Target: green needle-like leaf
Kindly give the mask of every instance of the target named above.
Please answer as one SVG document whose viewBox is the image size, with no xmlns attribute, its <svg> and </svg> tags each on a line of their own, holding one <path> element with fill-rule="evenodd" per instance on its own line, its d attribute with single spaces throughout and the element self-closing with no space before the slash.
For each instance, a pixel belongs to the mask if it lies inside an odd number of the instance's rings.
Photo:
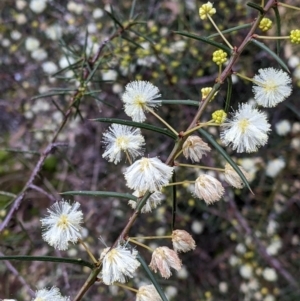
<svg viewBox="0 0 300 301">
<path fill-rule="evenodd" d="M 226 152 L 215 140 L 210 134 L 203 129 L 199 129 L 198 132 L 209 141 L 212 145 L 224 158 L 232 167 L 238 174 L 243 181 L 246 186 L 247 186 L 251 193 L 253 193 L 247 180 L 243 173 L 239 168 L 237 165 Z"/>
<path fill-rule="evenodd" d="M 72 259 L 60 257 L 44 256 L 27 256 L 18 255 L 14 256 L 0 256 L 0 260 L 9 260 L 28 261 L 45 261 L 52 262 L 65 263 L 72 264 L 89 267 L 89 268 L 93 269 L 94 267 L 94 265 L 88 262 L 81 259 Z"/>
<path fill-rule="evenodd" d="M 134 127 L 139 128 L 141 128 L 155 132 L 163 134 L 170 137 L 175 140 L 177 137 L 175 134 L 166 128 L 162 128 L 158 127 L 148 124 L 130 121 L 126 120 L 111 118 L 99 118 L 95 119 L 91 119 L 94 121 L 109 123 L 113 123 L 125 125 Z"/>
<path fill-rule="evenodd" d="M 276 26 L 276 32 L 277 36 L 281 36 L 281 21 L 280 14 L 278 8 L 278 6 L 274 6 L 272 7 L 273 9 L 275 14 Z M 280 54 L 280 39 L 277 39 L 276 44 L 276 52 L 279 57 Z"/>
<path fill-rule="evenodd" d="M 284 69 L 289 73 L 290 73 L 289 69 L 285 63 L 281 60 L 281 58 L 268 47 L 264 44 L 260 42 L 255 39 L 251 39 L 251 42 L 259 47 L 265 51 L 275 59 L 282 67 Z"/>
<path fill-rule="evenodd" d="M 243 29 L 251 27 L 252 25 L 250 22 L 249 24 L 245 24 L 237 26 L 227 29 L 223 31 L 220 32 L 223 34 L 225 34 L 237 31 Z M 214 34 L 210 35 L 205 38 L 208 38 L 209 39 L 220 36 L 219 32 Z"/>
<path fill-rule="evenodd" d="M 187 100 L 161 100 L 162 104 L 172 104 L 179 105 L 177 104 L 186 105 L 195 106 L 199 107 L 199 101 Z"/>
<path fill-rule="evenodd" d="M 53 96 L 62 95 L 71 95 L 71 93 L 69 93 L 66 91 L 64 92 L 55 92 L 47 93 L 35 96 L 31 98 L 31 100 L 35 100 L 40 98 L 44 98 Z"/>
<path fill-rule="evenodd" d="M 105 11 L 110 18 L 123 29 L 124 28 L 121 22 L 111 13 L 107 11 Z"/>
<path fill-rule="evenodd" d="M 124 35 L 123 33 L 121 37 L 125 40 L 131 43 L 137 47 L 138 48 L 145 49 L 143 47 L 136 42 L 134 41 L 125 34 Z"/>
<path fill-rule="evenodd" d="M 228 112 L 231 100 L 232 90 L 232 80 L 231 76 L 228 76 L 227 79 L 227 85 L 228 83 L 227 89 L 227 93 L 225 105 L 224 111 L 227 113 Z"/>
<path fill-rule="evenodd" d="M 252 2 L 248 2 L 247 5 L 248 6 L 257 10 L 262 14 L 264 14 L 264 10 L 263 7 L 262 7 L 257 4 Z"/>
<path fill-rule="evenodd" d="M 119 193 L 111 191 L 66 191 L 68 192 L 63 192 L 59 194 L 62 195 L 77 195 L 90 196 L 94 196 L 99 197 L 97 196 L 105 197 L 124 198 L 130 200 L 137 200 L 137 197 L 133 195 L 126 193 Z"/>
<path fill-rule="evenodd" d="M 157 281 L 155 277 L 149 268 L 149 267 L 139 253 L 137 257 L 137 258 L 141 264 L 144 269 L 150 280 L 153 284 L 157 291 L 163 301 L 168 301 L 168 300 L 160 286 Z"/>
<path fill-rule="evenodd" d="M 300 109 L 295 106 L 292 104 L 288 102 L 286 102 L 284 103 L 286 107 L 288 107 L 293 113 L 297 115 L 300 120 Z"/>
<path fill-rule="evenodd" d="M 91 70 L 85 82 L 86 84 L 90 81 L 91 81 L 93 77 L 98 69 L 99 65 L 102 63 L 102 59 L 100 58 L 93 67 L 93 70 Z"/>
<path fill-rule="evenodd" d="M 229 55 L 231 54 L 231 49 L 223 44 L 216 42 L 205 37 L 205 38 L 197 36 L 197 35 L 185 32 L 178 31 L 174 31 L 174 33 L 194 39 L 198 40 L 203 42 L 214 46 L 218 48 L 223 50 L 224 51 Z"/>
<path fill-rule="evenodd" d="M 148 41 L 152 44 L 156 43 L 153 41 L 155 40 L 153 40 L 145 35 L 144 35 L 137 31 L 133 29 L 130 29 L 128 30 L 132 32 L 138 36 L 143 38 Z"/>
</svg>

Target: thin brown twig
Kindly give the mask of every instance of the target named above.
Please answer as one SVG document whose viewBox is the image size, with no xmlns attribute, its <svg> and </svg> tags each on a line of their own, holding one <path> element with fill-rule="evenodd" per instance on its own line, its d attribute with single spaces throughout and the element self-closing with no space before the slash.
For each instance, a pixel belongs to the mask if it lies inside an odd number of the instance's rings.
<svg viewBox="0 0 300 301">
<path fill-rule="evenodd" d="M 30 188 L 37 191 L 46 196 L 53 202 L 57 201 L 56 200 L 56 198 L 52 195 L 47 192 L 43 189 L 33 184 L 32 184 L 28 187 Z"/>
<path fill-rule="evenodd" d="M 46 148 L 41 155 L 39 160 L 38 161 L 31 174 L 29 179 L 15 200 L 4 220 L 0 225 L 0 232 L 3 231 L 8 224 L 12 217 L 14 213 L 19 207 L 26 194 L 27 191 L 33 183 L 41 169 L 44 163 L 44 162 L 50 153 L 56 148 L 62 146 L 67 146 L 67 144 L 65 143 L 50 143 Z"/>
</svg>

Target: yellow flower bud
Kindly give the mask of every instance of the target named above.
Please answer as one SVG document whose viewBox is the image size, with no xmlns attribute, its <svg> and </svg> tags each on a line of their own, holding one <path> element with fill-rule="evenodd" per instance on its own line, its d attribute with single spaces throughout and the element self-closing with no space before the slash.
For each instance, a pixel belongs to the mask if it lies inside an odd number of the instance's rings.
<svg viewBox="0 0 300 301">
<path fill-rule="evenodd" d="M 207 18 L 208 15 L 211 16 L 216 13 L 216 9 L 212 7 L 214 6 L 213 5 L 212 3 L 208 1 L 207 3 L 202 5 L 199 9 L 199 15 L 202 20 L 208 19 Z"/>
<path fill-rule="evenodd" d="M 220 124 L 224 123 L 225 119 L 226 119 L 227 115 L 224 110 L 219 110 L 215 111 L 212 115 L 212 119 L 213 119 L 215 123 Z"/>
<path fill-rule="evenodd" d="M 298 29 L 294 30 L 293 29 L 290 33 L 291 44 L 292 43 L 297 44 L 300 44 L 300 30 Z"/>
<path fill-rule="evenodd" d="M 259 28 L 263 31 L 268 31 L 272 26 L 272 21 L 268 18 L 264 18 L 260 21 Z"/>
<path fill-rule="evenodd" d="M 227 53 L 225 51 L 221 50 L 218 50 L 213 53 L 213 60 L 212 58 L 213 62 L 214 62 L 218 65 L 220 65 L 224 63 L 225 61 L 226 63 L 227 57 Z"/>
</svg>

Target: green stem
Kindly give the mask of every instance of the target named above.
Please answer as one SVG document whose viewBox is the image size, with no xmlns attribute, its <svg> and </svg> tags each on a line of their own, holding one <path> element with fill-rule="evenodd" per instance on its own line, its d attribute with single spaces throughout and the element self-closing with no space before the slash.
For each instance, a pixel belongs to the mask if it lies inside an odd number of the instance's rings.
<svg viewBox="0 0 300 301">
<path fill-rule="evenodd" d="M 73 301 L 77 301 L 81 300 L 84 295 L 93 284 L 97 281 L 97 277 L 101 270 L 102 266 L 102 265 L 92 270 L 89 276 L 80 290 L 75 297 Z"/>
<path fill-rule="evenodd" d="M 233 47 L 228 41 L 223 34 L 219 29 L 218 27 L 213 20 L 209 14 L 207 14 L 207 16 L 208 18 L 215 28 L 224 41 L 228 46 L 231 49 L 233 49 Z"/>
<path fill-rule="evenodd" d="M 290 36 L 263 36 L 255 34 L 254 36 L 253 34 L 253 38 L 256 39 L 272 40 L 285 39 L 290 39 Z"/>
<path fill-rule="evenodd" d="M 130 287 L 126 285 L 120 284 L 122 283 L 113 283 L 113 285 L 126 289 L 132 291 L 136 293 L 138 293 L 138 290 Z"/>
<path fill-rule="evenodd" d="M 184 167 L 199 168 L 209 170 L 219 171 L 224 172 L 225 170 L 226 169 L 218 168 L 211 167 L 205 166 L 196 165 L 188 164 L 180 163 L 176 163 L 176 166 Z"/>
<path fill-rule="evenodd" d="M 143 239 L 147 240 L 147 239 L 151 240 L 154 239 L 159 239 L 172 238 L 172 235 L 169 235 L 165 236 L 142 236 L 134 237 L 130 237 L 130 241 L 132 239 Z"/>
<path fill-rule="evenodd" d="M 185 180 L 185 181 L 178 182 L 174 182 L 167 185 L 166 186 L 166 187 L 178 185 L 193 184 L 196 182 L 194 181 L 189 181 Z"/>
<path fill-rule="evenodd" d="M 278 6 L 281 6 L 293 9 L 298 10 L 300 10 L 300 8 L 298 7 L 297 7 L 290 5 L 280 2 L 279 1 Z"/>
<path fill-rule="evenodd" d="M 214 120 L 204 123 L 201 124 L 185 132 L 184 132 L 182 136 L 188 136 L 195 131 L 203 127 L 208 126 L 220 126 L 220 124 L 215 123 L 211 122 Z"/>
<path fill-rule="evenodd" d="M 150 251 L 150 252 L 154 252 L 153 251 L 151 248 L 144 244 L 139 242 L 132 238 L 129 238 L 128 241 L 140 246 Z"/>
<path fill-rule="evenodd" d="M 158 119 L 165 125 L 177 136 L 178 136 L 178 132 L 170 125 L 163 119 L 157 114 L 152 110 L 150 109 L 146 109 Z"/>
<path fill-rule="evenodd" d="M 98 262 L 93 255 L 89 249 L 81 239 L 79 239 L 78 242 L 81 243 L 84 248 L 94 263 L 95 264 L 99 263 Z"/>
</svg>

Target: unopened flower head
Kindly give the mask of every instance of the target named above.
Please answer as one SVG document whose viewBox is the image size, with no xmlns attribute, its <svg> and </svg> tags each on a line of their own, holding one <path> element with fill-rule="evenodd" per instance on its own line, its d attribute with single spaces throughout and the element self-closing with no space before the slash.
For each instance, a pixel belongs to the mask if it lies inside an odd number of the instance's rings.
<svg viewBox="0 0 300 301">
<path fill-rule="evenodd" d="M 102 278 L 103 282 L 107 285 L 113 284 L 115 282 L 126 283 L 126 277 L 132 278 L 135 271 L 140 265 L 139 261 L 136 258 L 138 254 L 137 250 L 133 249 L 130 249 L 125 246 L 118 244 L 118 246 L 110 250 L 110 248 L 106 248 L 101 254 L 102 266 Z"/>
<path fill-rule="evenodd" d="M 158 270 L 163 278 L 169 278 L 172 274 L 170 269 L 173 268 L 177 271 L 181 269 L 182 265 L 181 261 L 178 256 L 176 252 L 171 249 L 167 247 L 157 247 L 152 254 L 152 258 L 149 266 L 156 274 L 157 270 Z"/>
<path fill-rule="evenodd" d="M 159 191 L 164 186 L 168 184 L 173 172 L 173 167 L 168 166 L 156 157 L 152 158 L 144 158 L 136 161 L 130 166 L 126 170 L 124 174 L 127 182 L 127 186 L 134 190 L 145 191 L 149 190 L 151 192 Z"/>
<path fill-rule="evenodd" d="M 138 156 L 143 155 L 143 150 L 142 148 L 145 143 L 144 137 L 141 134 L 140 129 L 122 125 L 116 124 L 112 124 L 108 131 L 103 135 L 103 142 L 106 147 L 105 151 L 102 156 L 104 158 L 108 158 L 109 162 L 114 162 L 116 165 L 121 159 L 121 152 L 123 151 L 128 155 L 130 159 L 134 159 Z"/>
<path fill-rule="evenodd" d="M 148 199 L 147 198 L 146 204 L 142 207 L 141 212 L 142 213 L 144 213 L 151 212 L 153 208 L 154 209 L 160 204 L 164 197 L 164 196 L 161 192 L 157 191 L 157 192 L 152 193 Z M 145 191 L 135 191 L 133 194 L 133 195 L 138 197 L 139 198 L 143 197 L 145 193 Z M 127 203 L 131 206 L 131 208 L 135 209 L 137 204 L 137 202 L 133 200 L 131 200 Z"/>
<path fill-rule="evenodd" d="M 53 287 L 49 289 L 45 289 L 37 290 L 35 296 L 32 300 L 33 301 L 68 301 L 71 299 L 68 297 L 63 297 L 57 287 Z"/>
<path fill-rule="evenodd" d="M 226 145 L 232 144 L 233 149 L 239 153 L 244 152 L 248 152 L 248 153 L 257 151 L 258 147 L 262 146 L 266 144 L 268 140 L 268 133 L 270 130 L 270 125 L 267 120 L 266 114 L 254 108 L 249 104 L 241 104 L 239 108 L 234 114 L 232 118 L 222 125 L 221 140 Z"/>
<path fill-rule="evenodd" d="M 194 240 L 190 234 L 187 231 L 183 230 L 174 230 L 172 233 L 172 237 L 173 249 L 177 252 L 187 252 L 196 248 L 196 245 Z"/>
<path fill-rule="evenodd" d="M 264 32 L 269 30 L 270 28 L 271 30 L 272 25 L 272 21 L 268 18 L 263 18 L 260 22 L 259 27 L 263 32 L 264 30 Z"/>
<path fill-rule="evenodd" d="M 189 136 L 186 140 L 183 145 L 183 154 L 185 158 L 189 158 L 194 162 L 199 162 L 204 154 L 205 156 L 207 151 L 208 153 L 211 149 L 208 145 L 208 144 L 203 141 L 200 137 L 196 136 Z"/>
<path fill-rule="evenodd" d="M 203 101 L 208 96 L 212 89 L 212 87 L 205 87 L 201 89 L 202 99 Z M 210 101 L 214 99 L 217 93 L 218 92 L 215 92 L 211 99 L 210 100 Z"/>
<path fill-rule="evenodd" d="M 255 84 L 253 87 L 254 98 L 258 104 L 264 107 L 274 107 L 279 103 L 285 100 L 292 92 L 291 79 L 287 73 L 281 70 L 272 68 L 267 68 L 263 69 L 259 69 L 259 74 L 255 75 L 253 79 Z"/>
<path fill-rule="evenodd" d="M 296 44 L 300 44 L 300 30 L 298 29 L 294 29 L 296 30 L 292 30 L 290 33 L 290 39 L 292 43 Z"/>
<path fill-rule="evenodd" d="M 243 180 L 242 180 L 238 174 L 233 168 L 230 164 L 226 163 L 225 168 L 225 174 L 224 174 L 226 182 L 232 186 L 239 189 L 243 188 L 244 184 Z M 240 166 L 238 166 L 242 173 L 243 173 L 247 180 L 249 180 L 250 177 L 246 171 Z"/>
<path fill-rule="evenodd" d="M 208 19 L 207 18 L 208 15 L 211 16 L 216 13 L 216 9 L 212 7 L 214 6 L 213 5 L 212 3 L 208 1 L 207 3 L 202 5 L 199 9 L 199 15 L 202 20 Z"/>
<path fill-rule="evenodd" d="M 212 118 L 214 122 L 218 124 L 222 124 L 226 119 L 227 115 L 225 111 L 223 110 L 216 110 L 216 111 L 212 113 Z"/>
<path fill-rule="evenodd" d="M 136 295 L 136 301 L 160 301 L 162 300 L 154 286 L 155 285 L 144 285 L 140 287 Z"/>
<path fill-rule="evenodd" d="M 161 96 L 159 92 L 158 88 L 149 82 L 145 81 L 133 81 L 128 84 L 125 88 L 125 92 L 122 96 L 122 100 L 124 103 L 125 113 L 133 119 L 131 120 L 138 122 L 142 122 L 146 120 L 145 111 L 156 107 L 161 105 L 161 101 L 155 99 Z"/>
<path fill-rule="evenodd" d="M 220 199 L 224 193 L 224 189 L 222 185 L 218 180 L 211 176 L 206 174 L 202 174 L 196 179 L 195 184 L 195 189 L 194 194 L 199 198 L 204 200 L 207 205 L 209 205 L 215 202 L 220 200 Z"/>
<path fill-rule="evenodd" d="M 213 59 L 212 59 L 217 65 L 221 65 L 227 61 L 227 53 L 224 51 L 220 49 L 221 50 L 217 50 L 213 52 Z"/>
<path fill-rule="evenodd" d="M 79 210 L 80 204 L 77 202 L 73 203 L 72 205 L 65 201 L 60 201 L 53 204 L 48 211 L 49 215 L 41 220 L 42 226 L 44 232 L 42 236 L 44 240 L 48 242 L 50 245 L 59 250 L 67 250 L 69 242 L 76 243 L 81 237 L 81 228 L 80 224 L 82 223 L 83 214 L 81 210 Z"/>
</svg>

